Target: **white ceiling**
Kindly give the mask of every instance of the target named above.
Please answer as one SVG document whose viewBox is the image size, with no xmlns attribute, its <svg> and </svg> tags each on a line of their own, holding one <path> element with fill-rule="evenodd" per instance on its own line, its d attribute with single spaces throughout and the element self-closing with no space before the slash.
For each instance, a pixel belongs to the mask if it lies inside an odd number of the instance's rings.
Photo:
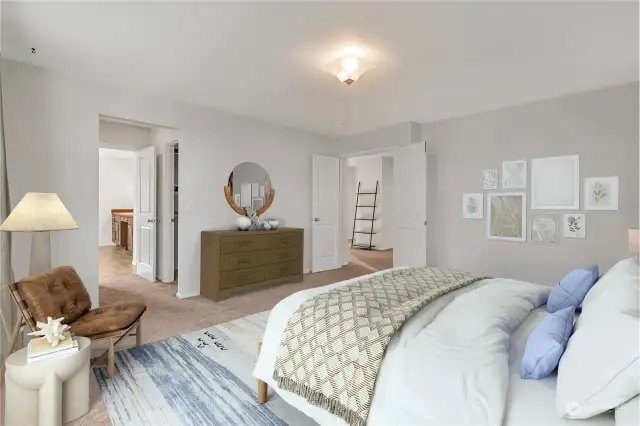
<svg viewBox="0 0 640 426">
<path fill-rule="evenodd" d="M 7 57 L 118 85 L 144 90 L 330 136 L 350 134 L 405 121 L 432 121 L 587 90 L 638 80 L 638 7 L 636 3 L 362 3 L 222 3 L 68 2 L 64 3 L 2 2 L 3 52 Z M 356 39 L 378 52 L 377 67 L 350 88 L 316 67 L 330 48 Z M 38 48 L 35 56 L 30 53 L 31 46 Z"/>
</svg>

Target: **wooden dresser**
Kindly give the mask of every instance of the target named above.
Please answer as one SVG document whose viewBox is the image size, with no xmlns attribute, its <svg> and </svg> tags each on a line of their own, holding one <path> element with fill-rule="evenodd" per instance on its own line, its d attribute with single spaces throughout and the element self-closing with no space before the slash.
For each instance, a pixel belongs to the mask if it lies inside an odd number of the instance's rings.
<svg viewBox="0 0 640 426">
<path fill-rule="evenodd" d="M 264 231 L 201 231 L 201 279 L 200 288 L 202 296 L 218 301 L 228 298 L 232 294 L 260 287 L 287 282 L 302 282 L 303 246 L 303 229 L 295 228 L 280 228 L 276 230 Z"/>
<path fill-rule="evenodd" d="M 132 250 L 133 246 L 133 209 L 111 209 L 112 219 L 112 241 L 114 244 L 127 250 Z"/>
</svg>

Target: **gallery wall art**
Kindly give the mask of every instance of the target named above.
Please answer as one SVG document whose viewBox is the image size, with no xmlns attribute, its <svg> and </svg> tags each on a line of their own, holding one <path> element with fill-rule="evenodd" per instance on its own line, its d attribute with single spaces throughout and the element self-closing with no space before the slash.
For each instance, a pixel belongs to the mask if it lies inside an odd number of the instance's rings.
<svg viewBox="0 0 640 426">
<path fill-rule="evenodd" d="M 526 188 L 527 184 L 527 160 L 518 160 L 516 161 L 504 161 L 502 164 L 502 189 L 519 189 Z"/>
<path fill-rule="evenodd" d="M 563 237 L 570 238 L 586 238 L 586 215 L 582 214 L 563 214 Z"/>
<path fill-rule="evenodd" d="M 531 221 L 531 231 L 530 236 L 531 242 L 547 244 L 559 244 L 559 227 L 557 215 L 541 214 L 535 214 Z"/>
<path fill-rule="evenodd" d="M 484 195 L 481 193 L 464 193 L 463 196 L 463 218 L 470 219 L 483 219 L 484 207 Z"/>
<path fill-rule="evenodd" d="M 522 242 L 526 241 L 526 193 L 488 193 L 487 210 L 487 237 L 491 239 L 497 239 L 511 241 L 518 241 Z"/>
<path fill-rule="evenodd" d="M 483 170 L 482 174 L 483 184 L 483 189 L 489 190 L 498 189 L 498 169 L 489 169 L 487 170 Z"/>
<path fill-rule="evenodd" d="M 580 190 L 579 173 L 579 155 L 572 155 L 571 156 L 540 158 L 531 160 L 531 209 L 559 210 L 575 210 L 579 209 L 579 194 Z"/>
<path fill-rule="evenodd" d="M 584 178 L 584 190 L 583 194 L 584 200 L 584 209 L 589 210 L 618 210 L 619 179 L 616 175 L 615 177 L 604 177 Z"/>
</svg>

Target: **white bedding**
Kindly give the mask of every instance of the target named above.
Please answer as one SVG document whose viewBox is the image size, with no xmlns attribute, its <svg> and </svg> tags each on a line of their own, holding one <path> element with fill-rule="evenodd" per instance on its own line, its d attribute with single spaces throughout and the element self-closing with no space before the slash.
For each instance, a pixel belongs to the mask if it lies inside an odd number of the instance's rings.
<svg viewBox="0 0 640 426">
<path fill-rule="evenodd" d="M 453 424 L 460 425 L 554 426 L 569 424 L 573 421 L 559 419 L 555 407 L 555 377 L 539 381 L 525 381 L 518 378 L 519 364 L 528 334 L 544 316 L 544 310 L 536 310 L 529 316 L 531 309 L 544 303 L 551 288 L 505 279 L 492 279 L 482 281 L 443 296 L 432 302 L 411 318 L 391 340 L 380 368 L 367 424 L 371 426 L 386 426 L 395 424 L 437 426 Z M 345 426 L 344 421 L 320 408 L 311 405 L 301 397 L 277 388 L 272 376 L 282 334 L 289 318 L 302 302 L 332 288 L 349 284 L 353 279 L 328 286 L 299 292 L 283 300 L 272 310 L 263 340 L 262 350 L 254 371 L 254 376 L 264 381 L 286 401 L 324 426 Z M 613 416 L 606 415 L 581 424 L 592 426 L 613 426 Z M 513 332 L 513 341 L 510 349 L 509 342 Z"/>
</svg>

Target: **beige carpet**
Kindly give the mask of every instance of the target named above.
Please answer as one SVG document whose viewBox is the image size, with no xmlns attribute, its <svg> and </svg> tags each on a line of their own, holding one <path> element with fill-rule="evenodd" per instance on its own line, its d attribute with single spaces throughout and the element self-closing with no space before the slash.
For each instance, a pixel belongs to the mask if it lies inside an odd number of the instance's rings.
<svg viewBox="0 0 640 426">
<path fill-rule="evenodd" d="M 105 247 L 100 249 L 100 295 L 101 305 L 127 301 L 143 301 L 148 307 L 142 321 L 142 341 L 146 343 L 164 339 L 177 335 L 209 327 L 238 318 L 270 309 L 285 297 L 300 290 L 316 287 L 371 273 L 371 267 L 360 265 L 357 259 L 349 265 L 337 270 L 305 275 L 301 283 L 280 285 L 232 297 L 218 303 L 202 297 L 180 300 L 175 297 L 178 287 L 174 284 L 152 283 L 132 274 L 130 254 L 114 247 Z M 91 409 L 88 414 L 69 424 L 76 425 L 111 425 L 108 414 L 102 400 L 96 379 L 91 374 Z M 364 261 L 368 261 L 367 265 L 388 265 L 384 252 L 366 252 Z M 135 340 L 131 338 L 123 347 L 132 346 Z"/>
</svg>

